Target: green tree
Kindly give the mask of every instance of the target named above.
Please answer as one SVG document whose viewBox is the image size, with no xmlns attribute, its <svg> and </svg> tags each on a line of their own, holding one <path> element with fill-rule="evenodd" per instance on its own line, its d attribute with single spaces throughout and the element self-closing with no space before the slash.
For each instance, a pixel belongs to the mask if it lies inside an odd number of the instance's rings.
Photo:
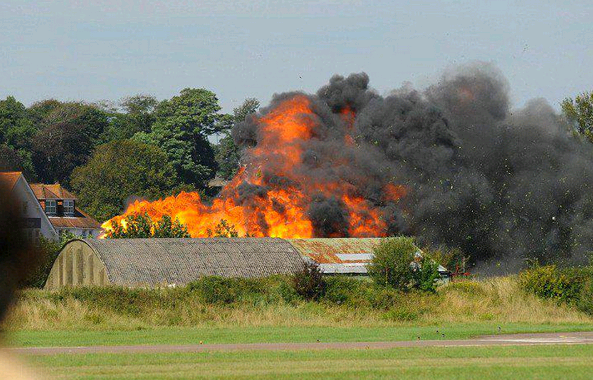
<svg viewBox="0 0 593 380">
<path fill-rule="evenodd" d="M 0 144 L 10 149 L 11 153 L 4 149 L 5 153 L 11 156 L 2 161 L 7 165 L 7 161 L 11 161 L 13 165 L 17 160 L 19 169 L 25 172 L 28 178 L 33 179 L 34 175 L 31 153 L 31 141 L 37 130 L 34 124 L 29 117 L 25 106 L 13 97 L 7 97 L 6 100 L 0 101 Z M 17 158 L 12 153 L 16 154 Z"/>
<path fill-rule="evenodd" d="M 562 109 L 564 114 L 573 127 L 575 132 L 587 138 L 591 142 L 593 142 L 593 92 L 586 92 L 575 97 L 574 99 L 570 98 L 566 98 L 561 104 Z"/>
<path fill-rule="evenodd" d="M 204 188 L 208 180 L 214 177 L 216 166 L 213 149 L 208 141 L 209 136 L 228 128 L 228 117 L 220 113 L 220 107 L 215 94 L 204 89 L 188 89 L 181 90 L 180 95 L 164 101 L 159 104 L 156 109 L 156 121 L 152 126 L 150 133 L 139 133 L 134 136 L 136 140 L 155 145 L 161 148 L 167 155 L 176 172 L 181 183 L 192 185 L 198 188 Z"/>
<path fill-rule="evenodd" d="M 216 147 L 216 155 L 215 155 L 218 166 L 218 176 L 225 179 L 232 179 L 240 167 L 240 152 L 228 130 L 224 132 L 224 136 Z M 260 105 L 259 101 L 254 98 L 247 98 L 241 106 L 234 109 L 232 123 L 233 121 L 233 127 L 237 124 L 244 121 L 249 116 L 254 114 L 258 109 Z"/>
<path fill-rule="evenodd" d="M 388 285 L 400 290 L 409 290 L 414 279 L 413 272 L 411 268 L 411 264 L 414 260 L 414 254 L 418 251 L 413 238 L 405 237 L 398 237 L 396 238 L 390 238 L 382 240 L 374 249 L 374 256 L 368 268 L 369 274 L 374 281 L 381 285 Z"/>
<path fill-rule="evenodd" d="M 128 238 L 191 238 L 185 225 L 181 224 L 178 220 L 172 221 L 171 217 L 167 215 L 163 216 L 160 220 L 154 221 L 146 214 L 142 215 L 130 215 L 125 218 L 125 228 L 121 225 L 114 225 L 113 230 L 107 233 L 106 237 L 111 239 Z"/>
<path fill-rule="evenodd" d="M 113 142 L 99 146 L 95 151 L 87 164 L 76 169 L 72 176 L 72 187 L 77 193 L 80 204 L 86 211 L 99 220 L 107 220 L 121 213 L 124 209 L 126 200 L 132 195 L 152 199 L 170 194 L 176 183 L 176 174 L 172 167 L 167 161 L 167 155 L 158 147 L 130 140 L 113 141 Z"/>
<path fill-rule="evenodd" d="M 33 148 L 33 153 L 32 160 L 36 171 L 40 180 L 46 183 L 60 182 L 64 185 L 68 186 L 71 173 L 77 167 L 86 163 L 93 147 L 91 140 L 76 124 L 65 121 L 53 123 L 47 126 L 36 135 L 32 142 Z"/>
<path fill-rule="evenodd" d="M 39 120 L 40 128 L 32 142 L 33 150 L 33 161 L 37 174 L 41 180 L 48 183 L 59 182 L 67 186 L 73 169 L 85 163 L 88 159 L 93 149 L 101 140 L 102 133 L 109 124 L 107 114 L 96 106 L 80 103 L 62 103 L 51 100 L 38 104 L 29 112 Z"/>
<path fill-rule="evenodd" d="M 14 150 L 7 146 L 1 143 L 0 148 L 0 171 L 22 171 L 22 161 L 20 157 Z"/>
<path fill-rule="evenodd" d="M 224 219 L 220 219 L 222 220 L 214 227 L 214 230 L 207 229 L 207 233 L 208 237 L 226 237 L 230 238 L 239 236 L 234 225 L 228 222 Z"/>
<path fill-rule="evenodd" d="M 119 106 L 123 112 L 120 112 L 116 109 L 111 109 L 109 113 L 110 117 L 110 122 L 109 127 L 104 131 L 103 142 L 109 142 L 115 140 L 120 140 L 132 138 L 137 133 L 149 133 L 156 119 L 155 112 L 158 101 L 154 96 L 148 95 L 137 95 L 125 98 L 120 101 Z"/>
</svg>

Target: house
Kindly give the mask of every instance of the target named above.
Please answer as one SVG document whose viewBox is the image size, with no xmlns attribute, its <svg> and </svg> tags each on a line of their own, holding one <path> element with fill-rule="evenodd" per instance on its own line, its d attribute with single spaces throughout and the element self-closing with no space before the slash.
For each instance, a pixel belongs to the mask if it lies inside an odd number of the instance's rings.
<svg viewBox="0 0 593 380">
<path fill-rule="evenodd" d="M 0 182 L 11 191 L 12 195 L 20 204 L 23 217 L 21 223 L 26 232 L 28 238 L 33 242 L 37 242 L 41 236 L 51 240 L 58 240 L 60 235 L 67 231 L 77 236 L 88 237 L 98 237 L 102 231 L 100 224 L 77 207 L 75 196 L 58 184 L 53 185 L 37 184 L 29 184 L 24 177 L 21 172 L 0 172 Z"/>
<path fill-rule="evenodd" d="M 20 172 L 0 172 L 0 184 L 10 192 L 14 200 L 19 203 L 19 207 L 21 211 L 21 218 L 17 223 L 24 229 L 26 236 L 32 243 L 37 244 L 41 236 L 51 240 L 58 240 L 58 233 L 48 218 L 30 186 Z"/>
<path fill-rule="evenodd" d="M 44 210 L 51 223 L 57 232 L 61 235 L 68 232 L 76 236 L 94 238 L 98 237 L 102 233 L 101 225 L 77 206 L 77 197 L 65 189 L 59 184 L 48 185 L 44 184 L 31 184 L 30 186 L 38 202 Z"/>
</svg>

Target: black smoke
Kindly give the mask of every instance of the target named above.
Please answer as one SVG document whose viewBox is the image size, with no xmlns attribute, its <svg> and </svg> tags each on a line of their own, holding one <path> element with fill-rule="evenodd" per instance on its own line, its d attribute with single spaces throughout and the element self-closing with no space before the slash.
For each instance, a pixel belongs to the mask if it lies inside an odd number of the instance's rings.
<svg viewBox="0 0 593 380">
<path fill-rule="evenodd" d="M 512 110 L 509 101 L 509 87 L 503 76 L 489 64 L 473 64 L 445 74 L 438 83 L 422 91 L 407 87 L 394 91 L 389 96 L 380 96 L 369 87 L 369 78 L 365 73 L 334 77 L 314 95 L 307 95 L 315 115 L 313 137 L 303 142 L 304 152 L 300 165 L 293 169 L 299 180 L 289 179 L 293 186 L 328 185 L 337 181 L 346 185 L 340 190 L 363 197 L 380 211 L 390 234 L 415 235 L 425 244 L 445 244 L 462 249 L 477 261 L 503 260 L 513 266 L 527 258 L 537 258 L 542 261 L 557 260 L 582 260 L 593 244 L 593 148 L 573 136 L 562 120 L 544 100 L 532 100 L 524 109 Z M 318 236 L 348 236 L 348 215 L 340 201 L 317 194 L 311 194 L 309 214 Z M 252 148 L 260 142 L 258 118 L 250 118 L 233 129 L 234 140 L 243 147 L 243 162 L 248 166 L 256 161 L 271 185 L 284 183 L 272 157 L 254 157 Z M 408 194 L 397 203 L 385 198 L 384 189 L 387 184 L 407 185 Z M 287 92 L 274 98 L 269 106 L 261 111 L 264 116 L 284 100 L 300 94 Z M 352 110 L 356 115 L 352 124 L 342 115 L 345 110 Z M 346 143 L 350 135 L 354 144 Z"/>
</svg>

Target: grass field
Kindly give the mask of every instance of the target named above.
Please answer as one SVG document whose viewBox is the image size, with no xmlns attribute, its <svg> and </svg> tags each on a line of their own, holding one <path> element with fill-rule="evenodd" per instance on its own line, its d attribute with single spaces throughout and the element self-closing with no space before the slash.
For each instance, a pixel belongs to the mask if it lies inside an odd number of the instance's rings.
<svg viewBox="0 0 593 380">
<path fill-rule="evenodd" d="M 144 289 L 102 288 L 63 289 L 57 292 L 28 290 L 21 293 L 18 302 L 1 328 L 5 333 L 5 343 L 11 346 L 28 347 L 164 344 L 282 343 L 416 340 L 460 339 L 503 333 L 593 331 L 593 318 L 573 307 L 550 300 L 543 300 L 521 290 L 514 276 L 476 281 L 463 281 L 440 287 L 436 293 L 398 292 L 351 279 L 335 279 L 329 292 L 319 301 L 308 301 L 286 293 L 286 281 L 278 278 L 223 284 L 222 288 L 207 294 L 187 288 Z M 227 352 L 160 354 L 107 354 L 30 356 L 26 359 L 42 371 L 59 379 L 200 379 L 204 378 L 263 379 L 494 379 L 591 379 L 593 346 L 560 346 L 411 348 L 354 350 Z"/>
<path fill-rule="evenodd" d="M 314 342 L 318 340 L 324 342 L 368 341 L 396 341 L 415 340 L 419 336 L 424 340 L 453 339 L 464 339 L 482 335 L 493 335 L 499 333 L 498 326 L 501 333 L 550 332 L 593 331 L 593 323 L 528 324 L 524 323 L 497 324 L 484 322 L 480 323 L 469 323 L 415 326 L 411 324 L 398 326 L 380 327 L 343 327 L 333 326 L 289 327 L 275 326 L 253 327 L 190 327 L 156 328 L 130 331 L 114 330 L 99 331 L 95 330 L 23 330 L 11 332 L 8 336 L 7 343 L 12 346 L 29 347 L 112 345 L 163 344 L 232 343 L 247 343 Z"/>
<path fill-rule="evenodd" d="M 551 380 L 558 379 L 590 379 L 593 371 L 593 345 L 566 346 L 473 347 L 421 348 L 403 348 L 384 350 L 326 350 L 322 351 L 222 352 L 187 354 L 106 354 L 39 356 L 29 357 L 28 361 L 43 373 L 56 379 L 84 379 L 88 380 L 127 379 L 438 379 L 480 379 L 485 380 L 520 379 L 524 380 L 539 379 Z"/>
</svg>

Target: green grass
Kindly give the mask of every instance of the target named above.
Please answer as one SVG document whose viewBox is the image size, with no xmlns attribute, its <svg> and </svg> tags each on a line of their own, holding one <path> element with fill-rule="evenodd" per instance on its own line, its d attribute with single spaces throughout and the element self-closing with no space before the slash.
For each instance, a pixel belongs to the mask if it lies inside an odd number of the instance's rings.
<svg viewBox="0 0 593 380">
<path fill-rule="evenodd" d="M 479 379 L 488 380 L 520 379 L 524 380 L 539 379 L 551 380 L 560 379 L 590 379 L 593 372 L 593 345 L 573 345 L 567 346 L 462 347 L 404 348 L 377 350 L 263 351 L 160 354 L 108 354 L 32 356 L 27 359 L 43 373 L 56 379 L 84 379 L 88 380 L 127 379 L 331 379 L 430 379 L 449 380 Z"/>
<path fill-rule="evenodd" d="M 439 339 L 463 339 L 480 335 L 497 334 L 499 325 L 491 322 L 447 324 L 436 325 L 387 327 L 302 327 L 237 327 L 155 328 L 132 331 L 102 330 L 55 330 L 50 331 L 24 330 L 11 332 L 7 337 L 8 343 L 13 346 L 33 347 L 107 345 L 168 344 L 195 344 L 201 341 L 205 343 L 245 343 L 268 342 L 314 342 L 318 340 L 325 342 L 364 341 L 392 341 L 413 340 L 420 336 L 423 340 Z M 572 323 L 560 324 L 543 324 L 509 323 L 501 325 L 501 333 L 593 331 L 593 325 Z M 445 332 L 445 338 L 441 336 Z"/>
</svg>

